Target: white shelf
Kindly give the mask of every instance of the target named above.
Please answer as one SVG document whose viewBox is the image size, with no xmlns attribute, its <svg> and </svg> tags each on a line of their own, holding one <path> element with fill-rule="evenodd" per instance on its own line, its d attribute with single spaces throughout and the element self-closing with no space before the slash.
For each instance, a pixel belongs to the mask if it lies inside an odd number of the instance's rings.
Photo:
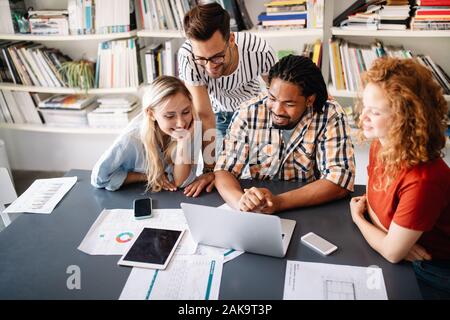
<svg viewBox="0 0 450 320">
<path fill-rule="evenodd" d="M 19 85 L 8 83 L 0 83 L 0 90 L 24 91 L 27 92 L 48 93 L 67 94 L 83 94 L 87 91 L 77 88 L 55 87 L 45 87 L 31 86 Z M 128 88 L 101 88 L 89 89 L 87 92 L 89 94 L 112 94 L 133 93 L 137 93 L 140 87 L 130 87 Z"/>
<path fill-rule="evenodd" d="M 285 37 L 296 37 L 300 36 L 305 37 L 322 37 L 323 33 L 323 29 L 290 29 L 282 30 L 284 29 L 276 30 L 261 30 L 254 29 L 250 30 L 244 30 L 240 32 L 248 32 L 259 36 L 264 38 Z M 137 32 L 137 37 L 144 37 L 167 38 L 184 38 L 184 34 L 180 31 L 176 30 L 162 30 L 158 31 L 148 30 L 141 30 Z"/>
<path fill-rule="evenodd" d="M 338 90 L 330 86 L 329 88 L 328 86 L 328 93 L 332 96 L 337 97 L 354 98 L 358 97 L 358 92 L 354 91 L 342 90 Z M 445 100 L 448 102 L 450 102 L 450 95 L 444 95 Z"/>
<path fill-rule="evenodd" d="M 75 35 L 55 36 L 34 35 L 30 34 L 0 34 L 0 39 L 8 40 L 27 41 L 75 41 L 98 40 L 110 40 L 124 38 L 132 37 L 137 35 L 137 30 L 132 30 L 134 31 L 118 33 L 100 34 Z"/>
<path fill-rule="evenodd" d="M 450 37 L 450 30 L 349 30 L 343 29 L 336 27 L 331 28 L 332 35 L 345 36 L 360 36 L 383 37 L 402 37 L 400 38 L 409 37 L 424 37 L 431 38 Z"/>
<path fill-rule="evenodd" d="M 120 133 L 123 129 L 109 128 L 102 128 L 80 127 L 64 127 L 48 126 L 44 124 L 40 125 L 36 124 L 18 124 L 0 123 L 0 129 L 8 129 L 12 130 L 25 131 L 47 133 L 53 133 L 86 134 L 112 134 L 116 135 Z"/>
<path fill-rule="evenodd" d="M 249 32 L 263 38 L 276 38 L 280 37 L 284 38 L 295 37 L 323 37 L 323 29 L 312 29 L 305 28 L 307 29 L 290 29 L 282 30 L 284 29 L 274 30 L 260 30 L 254 29 L 241 31 L 244 32 Z"/>
<path fill-rule="evenodd" d="M 140 30 L 137 32 L 137 36 L 143 38 L 147 37 L 164 38 L 184 38 L 184 35 L 182 31 L 176 30 Z"/>
</svg>

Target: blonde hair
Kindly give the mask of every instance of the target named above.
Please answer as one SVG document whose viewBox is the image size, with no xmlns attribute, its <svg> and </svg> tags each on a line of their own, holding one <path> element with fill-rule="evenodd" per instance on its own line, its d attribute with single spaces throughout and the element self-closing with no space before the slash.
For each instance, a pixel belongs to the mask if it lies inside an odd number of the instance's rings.
<svg viewBox="0 0 450 320">
<path fill-rule="evenodd" d="M 363 82 L 377 85 L 384 91 L 392 113 L 392 118 L 387 136 L 387 143 L 383 145 L 377 159 L 377 168 L 383 168 L 383 174 L 378 177 L 374 186 L 376 190 L 386 190 L 402 169 L 408 169 L 416 165 L 441 157 L 446 142 L 445 131 L 447 124 L 447 103 L 444 98 L 442 88 L 435 82 L 429 69 L 422 65 L 414 59 L 382 58 L 376 60 L 371 68 L 363 76 Z M 359 100 L 358 111 L 362 111 L 362 104 Z M 362 124 L 359 120 L 359 127 L 362 128 Z"/>
<path fill-rule="evenodd" d="M 146 163 L 147 187 L 146 191 L 160 192 L 163 185 L 164 171 L 163 160 L 172 165 L 172 153 L 176 145 L 176 141 L 171 141 L 163 152 L 163 159 L 160 158 L 158 151 L 164 147 L 163 134 L 156 121 L 151 119 L 148 110 L 150 109 L 154 111 L 156 107 L 162 104 L 175 95 L 181 93 L 187 97 L 192 102 L 192 98 L 190 93 L 182 81 L 172 76 L 160 76 L 145 90 L 142 100 L 143 115 L 144 119 L 141 126 L 140 137 L 145 149 Z"/>
</svg>

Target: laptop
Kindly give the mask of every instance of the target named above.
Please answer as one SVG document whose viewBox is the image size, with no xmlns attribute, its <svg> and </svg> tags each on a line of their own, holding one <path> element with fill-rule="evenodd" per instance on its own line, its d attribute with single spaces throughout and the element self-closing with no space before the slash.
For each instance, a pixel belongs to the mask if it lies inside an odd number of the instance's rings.
<svg viewBox="0 0 450 320">
<path fill-rule="evenodd" d="M 185 215 L 192 237 L 197 243 L 225 248 L 231 248 L 236 250 L 277 257 L 283 257 L 285 256 L 297 221 L 285 219 L 280 219 L 278 216 L 255 213 L 244 212 L 233 210 L 185 203 L 181 203 L 181 207 Z"/>
</svg>

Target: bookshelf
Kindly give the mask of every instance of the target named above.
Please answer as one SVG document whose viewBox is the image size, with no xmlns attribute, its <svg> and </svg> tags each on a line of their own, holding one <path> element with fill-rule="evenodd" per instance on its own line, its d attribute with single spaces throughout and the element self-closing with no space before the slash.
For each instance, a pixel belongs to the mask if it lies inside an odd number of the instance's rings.
<svg viewBox="0 0 450 320">
<path fill-rule="evenodd" d="M 331 27 L 329 31 L 330 36 L 327 38 L 336 37 L 341 38 L 350 42 L 358 44 L 368 44 L 373 43 L 376 39 L 382 41 L 385 45 L 400 46 L 410 50 L 415 54 L 429 54 L 433 60 L 442 67 L 448 75 L 450 72 L 450 62 L 448 59 L 448 53 L 450 50 L 450 30 L 374 30 L 353 30 L 343 29 L 336 27 Z M 354 2 L 353 0 L 343 0 L 341 1 L 333 1 L 327 2 L 325 10 L 334 12 L 331 20 L 336 17 Z M 357 96 L 356 92 L 334 89 L 331 84 L 331 77 L 328 75 L 329 90 L 331 95 L 337 98 L 341 98 L 346 105 Z M 328 46 L 324 55 L 329 62 Z M 450 95 L 445 95 L 446 101 L 450 102 Z"/>
<path fill-rule="evenodd" d="M 324 61 L 330 62 L 328 38 L 336 37 L 357 44 L 368 45 L 372 43 L 376 40 L 382 41 L 384 45 L 391 46 L 402 46 L 406 49 L 411 50 L 413 54 L 428 54 L 436 63 L 440 65 L 447 74 L 450 74 L 450 61 L 448 58 L 448 52 L 450 52 L 450 30 L 422 31 L 424 30 L 404 30 L 400 31 L 396 30 L 351 30 L 338 28 L 332 26 L 332 21 L 336 17 L 353 3 L 355 0 L 343 0 L 339 1 L 326 1 L 325 12 L 325 19 L 329 26 L 328 30 L 323 31 L 327 33 L 324 37 Z M 359 143 L 354 139 L 355 156 L 356 162 L 356 183 L 364 185 L 367 181 L 366 172 L 369 156 L 369 144 L 365 143 Z M 327 74 L 325 78 L 329 84 L 328 90 L 330 95 L 334 97 L 343 106 L 353 106 L 355 100 L 361 92 L 345 90 L 338 90 L 332 86 L 331 75 Z M 450 140 L 447 141 L 444 160 L 450 165 Z M 450 95 L 444 95 L 446 100 L 450 106 Z"/>
<path fill-rule="evenodd" d="M 28 34 L 0 34 L 0 39 L 4 40 L 23 41 L 32 41 L 36 42 L 51 41 L 86 41 L 90 40 L 101 41 L 113 40 L 132 37 L 137 35 L 137 30 L 127 32 L 114 33 L 106 34 L 95 34 L 75 35 L 53 36 L 36 35 Z"/>
<path fill-rule="evenodd" d="M 68 94 L 86 94 L 85 90 L 79 88 L 57 87 L 45 87 L 31 86 L 19 85 L 8 83 L 0 83 L 0 90 L 7 90 L 27 92 L 40 93 Z M 88 89 L 87 93 L 95 95 L 102 94 L 135 94 L 139 92 L 140 86 L 138 87 L 116 88 L 100 88 Z"/>
<path fill-rule="evenodd" d="M 331 34 L 337 36 L 358 36 L 379 38 L 380 37 L 389 37 L 412 38 L 420 38 L 424 37 L 441 38 L 450 38 L 450 30 L 438 30 L 434 31 L 418 30 L 378 30 L 374 31 L 370 30 L 347 30 L 335 27 L 331 28 Z"/>
<path fill-rule="evenodd" d="M 0 139 L 5 140 L 10 161 L 14 169 L 27 170 L 59 170 L 63 171 L 74 168 L 91 169 L 98 158 L 122 130 L 114 129 L 88 128 L 71 128 L 26 124 L 0 124 Z M 450 31 L 372 31 L 342 30 L 332 26 L 333 18 L 352 4 L 355 0 L 343 0 L 339 1 L 325 0 L 323 28 L 267 30 L 252 29 L 243 31 L 253 33 L 267 40 L 275 50 L 292 50 L 298 53 L 302 52 L 304 44 L 313 43 L 319 38 L 322 42 L 322 72 L 326 81 L 331 82 L 330 76 L 328 40 L 334 36 L 343 38 L 353 42 L 368 44 L 378 38 L 387 44 L 401 45 L 418 53 L 429 53 L 443 67 L 446 72 L 450 74 L 450 61 L 447 56 L 450 51 Z M 136 37 L 145 45 L 167 39 L 175 39 L 178 47 L 185 41 L 181 30 L 144 30 L 137 19 L 138 29 L 128 32 L 109 34 L 101 34 L 58 36 L 45 36 L 0 34 L 0 40 L 41 42 L 69 54 L 74 59 L 84 56 L 92 60 L 97 60 L 98 42 L 131 37 Z M 53 88 L 17 85 L 6 83 L 0 83 L 0 90 L 10 90 L 43 93 L 58 93 L 65 94 L 84 93 L 83 90 L 72 88 Z M 269 0 L 246 0 L 245 3 L 253 24 L 257 25 L 257 15 L 265 10 L 264 4 Z M 337 90 L 330 86 L 329 93 L 344 106 L 352 105 L 357 92 Z M 141 86 L 131 88 L 95 89 L 88 90 L 88 94 L 127 94 L 140 95 Z M 30 0 L 26 2 L 36 8 L 57 9 L 68 4 L 66 0 Z M 366 145 L 355 144 L 358 172 L 364 174 L 369 150 Z M 356 182 L 365 183 L 364 177 L 359 176 Z M 445 99 L 450 102 L 450 94 Z"/>
</svg>

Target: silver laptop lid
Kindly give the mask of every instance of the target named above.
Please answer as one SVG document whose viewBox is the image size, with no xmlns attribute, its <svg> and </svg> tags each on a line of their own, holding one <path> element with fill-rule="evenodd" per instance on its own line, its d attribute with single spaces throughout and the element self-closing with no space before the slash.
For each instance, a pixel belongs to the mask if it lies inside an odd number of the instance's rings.
<svg viewBox="0 0 450 320">
<path fill-rule="evenodd" d="M 183 210 L 193 238 L 196 242 L 203 244 L 260 254 L 278 257 L 283 257 L 285 254 L 285 250 L 283 250 L 281 221 L 279 217 L 270 215 L 243 212 L 185 203 L 180 203 Z"/>
</svg>

